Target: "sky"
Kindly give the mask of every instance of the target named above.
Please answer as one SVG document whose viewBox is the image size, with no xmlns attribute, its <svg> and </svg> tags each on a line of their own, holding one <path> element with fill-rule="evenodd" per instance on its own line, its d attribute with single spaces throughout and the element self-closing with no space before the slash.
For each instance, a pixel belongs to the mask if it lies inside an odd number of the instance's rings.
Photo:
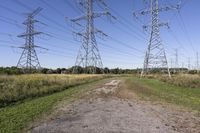
<svg viewBox="0 0 200 133">
<path fill-rule="evenodd" d="M 41 66 L 49 68 L 68 68 L 74 65 L 79 48 L 81 46 L 81 42 L 73 34 L 73 32 L 78 32 L 83 29 L 73 24 L 68 20 L 79 17 L 83 14 L 76 2 L 78 0 L 0 0 L 0 66 L 16 66 L 22 52 L 22 49 L 16 47 L 24 46 L 25 40 L 16 36 L 25 32 L 26 28 L 22 23 L 26 20 L 26 13 L 28 13 L 39 7 L 44 9 L 34 18 L 41 22 L 36 24 L 35 25 L 35 30 L 43 32 L 45 34 L 40 35 L 35 38 L 35 45 L 37 45 L 48 49 L 49 50 L 40 49 L 36 49 Z M 149 33 L 143 30 L 142 26 L 150 24 L 150 16 L 148 15 L 142 16 L 137 18 L 133 16 L 133 12 L 150 8 L 141 0 L 105 0 L 106 3 L 111 14 L 118 19 L 115 20 L 105 16 L 95 19 L 94 25 L 109 36 L 102 39 L 100 35 L 96 35 L 97 42 L 104 67 L 114 68 L 118 67 L 121 68 L 138 68 L 142 67 L 144 59 L 144 54 L 147 48 L 149 37 Z M 160 12 L 159 16 L 160 18 L 160 22 L 169 22 L 170 29 L 163 27 L 160 28 L 161 36 L 166 52 L 169 65 L 173 67 L 175 64 L 175 49 L 178 49 L 178 60 L 179 66 L 188 67 L 188 61 L 190 57 L 191 67 L 196 67 L 197 58 L 195 53 L 199 52 L 200 57 L 200 36 L 200 15 L 199 17 L 200 10 L 199 6 L 200 2 L 199 0 L 159 0 L 159 5 L 173 5 L 181 2 L 181 8 L 179 11 L 175 10 L 164 12 Z M 102 10 L 99 3 L 94 3 L 94 8 L 95 12 L 102 12 Z"/>
</svg>

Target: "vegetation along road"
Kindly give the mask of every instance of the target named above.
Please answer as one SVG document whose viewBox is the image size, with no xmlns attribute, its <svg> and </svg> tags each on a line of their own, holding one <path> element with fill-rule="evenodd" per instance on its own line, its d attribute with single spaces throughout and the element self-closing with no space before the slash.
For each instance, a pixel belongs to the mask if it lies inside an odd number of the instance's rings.
<svg viewBox="0 0 200 133">
<path fill-rule="evenodd" d="M 10 101 L 10 103 L 6 101 L 0 109 L 0 126 L 1 132 L 9 133 L 16 132 L 41 133 L 57 133 L 61 132 L 72 133 L 117 133 L 195 133 L 200 133 L 200 89 L 198 85 L 194 87 L 188 87 L 175 84 L 171 80 L 167 81 L 163 81 L 162 78 L 145 78 L 141 79 L 133 75 L 119 76 L 111 76 L 95 75 L 95 78 L 90 75 L 81 75 L 86 77 L 81 80 L 81 84 L 76 85 L 61 89 L 61 90 L 49 93 L 45 93 L 42 95 L 21 99 L 17 102 Z M 89 76 L 90 81 L 87 80 Z"/>
</svg>

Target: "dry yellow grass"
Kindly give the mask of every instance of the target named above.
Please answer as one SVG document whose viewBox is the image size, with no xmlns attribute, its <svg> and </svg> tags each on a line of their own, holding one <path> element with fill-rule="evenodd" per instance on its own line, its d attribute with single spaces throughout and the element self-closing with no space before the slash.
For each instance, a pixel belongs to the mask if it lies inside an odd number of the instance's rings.
<svg viewBox="0 0 200 133">
<path fill-rule="evenodd" d="M 59 74 L 61 75 L 55 74 L 45 74 L 47 75 L 41 74 L 31 74 L 29 75 L 14 75 L 8 76 L 6 75 L 0 76 L 0 106 L 5 106 L 13 102 L 17 102 L 17 101 L 25 99 L 39 96 L 44 95 L 51 93 L 60 91 L 68 88 L 69 87 L 79 85 L 81 84 L 90 82 L 99 79 L 106 77 L 103 75 L 65 75 Z"/>
<path fill-rule="evenodd" d="M 196 74 L 197 75 L 185 74 L 177 74 L 179 75 L 174 75 L 171 79 L 164 77 L 156 77 L 159 79 L 170 84 L 172 84 L 176 86 L 191 88 L 200 88 L 200 76 Z"/>
</svg>

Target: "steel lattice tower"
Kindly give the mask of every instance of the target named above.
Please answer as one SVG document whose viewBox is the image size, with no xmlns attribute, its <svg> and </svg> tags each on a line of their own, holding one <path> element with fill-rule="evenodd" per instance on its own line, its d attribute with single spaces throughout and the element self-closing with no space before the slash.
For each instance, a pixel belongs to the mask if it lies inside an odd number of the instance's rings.
<svg viewBox="0 0 200 133">
<path fill-rule="evenodd" d="M 159 20 L 159 12 L 163 11 L 167 11 L 173 9 L 179 9 L 179 5 L 175 6 L 168 6 L 159 8 L 159 5 L 158 0 L 150 0 L 150 10 L 146 10 L 138 12 L 139 13 L 134 13 L 135 16 L 142 15 L 150 14 L 151 16 L 151 25 L 149 26 L 143 26 L 144 29 L 150 28 L 150 37 L 148 47 L 146 52 L 145 55 L 143 67 L 141 74 L 141 76 L 142 76 L 149 73 L 153 70 L 157 68 L 157 69 L 161 69 L 162 71 L 166 71 L 167 69 L 168 76 L 171 77 L 171 76 L 168 65 L 165 49 L 160 35 L 160 27 L 163 26 L 167 26 L 169 29 L 168 23 L 160 23 Z"/>
<path fill-rule="evenodd" d="M 77 73 L 80 66 L 84 68 L 85 68 L 85 73 L 92 73 L 92 74 L 96 73 L 96 69 L 99 68 L 103 68 L 103 64 L 101 58 L 97 43 L 95 36 L 95 34 L 99 34 L 98 33 L 104 36 L 108 36 L 106 34 L 94 27 L 94 19 L 103 15 L 112 15 L 107 11 L 99 13 L 95 12 L 94 11 L 94 4 L 95 2 L 99 2 L 101 4 L 105 7 L 106 7 L 106 4 L 102 1 L 104 0 L 79 0 L 78 3 L 81 7 L 82 8 L 85 15 L 71 20 L 74 23 L 82 27 L 86 27 L 85 30 L 85 32 L 81 32 L 75 33 L 76 36 L 80 36 L 82 39 L 82 44 L 80 48 L 77 56 L 73 73 Z M 78 22 L 82 20 L 85 20 L 86 23 L 85 26 L 83 26 Z"/>
<path fill-rule="evenodd" d="M 37 15 L 42 9 L 43 8 L 38 8 L 32 12 L 27 14 L 27 18 L 25 22 L 22 24 L 26 25 L 26 33 L 20 35 L 17 37 L 25 38 L 25 45 L 19 48 L 23 49 L 23 51 L 17 64 L 17 67 L 22 68 L 26 71 L 25 72 L 31 73 L 33 71 L 31 70 L 35 70 L 41 67 L 39 62 L 37 54 L 35 48 L 40 46 L 36 46 L 34 43 L 34 39 L 35 35 L 38 35 L 42 33 L 43 32 L 38 32 L 34 30 L 34 24 L 40 21 L 38 21 L 34 19 L 35 15 Z"/>
<path fill-rule="evenodd" d="M 196 56 L 196 65 L 197 69 L 196 67 L 197 73 L 199 73 L 199 55 L 197 51 Z"/>
</svg>

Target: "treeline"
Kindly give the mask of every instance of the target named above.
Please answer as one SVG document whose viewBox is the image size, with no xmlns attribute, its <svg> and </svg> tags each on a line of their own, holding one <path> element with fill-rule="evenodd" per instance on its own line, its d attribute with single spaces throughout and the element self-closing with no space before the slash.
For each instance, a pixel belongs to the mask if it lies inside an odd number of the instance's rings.
<svg viewBox="0 0 200 133">
<path fill-rule="evenodd" d="M 187 68 L 170 68 L 169 70 L 171 74 L 177 74 L 181 73 L 188 74 L 200 74 L 200 71 L 196 70 L 190 70 Z M 149 69 L 150 73 L 155 74 L 163 73 L 167 74 L 168 72 L 167 68 L 155 68 L 151 70 L 150 71 Z M 141 68 L 140 71 L 141 73 Z"/>
<path fill-rule="evenodd" d="M 68 68 L 69 69 L 65 68 L 60 68 L 54 69 L 46 68 L 42 68 L 37 70 L 33 70 L 32 68 L 31 72 L 27 70 L 15 67 L 0 67 L 0 74 L 12 75 L 16 75 L 28 73 L 33 73 L 50 74 L 73 74 L 74 72 L 74 67 Z M 110 69 L 106 67 L 102 69 L 98 68 L 96 68 L 96 70 L 95 74 L 135 74 L 140 72 L 142 70 L 140 69 L 122 69 L 118 68 Z M 76 67 L 76 72 L 74 73 L 81 74 L 87 73 L 89 74 L 88 68 L 78 67 L 77 69 Z"/>
<path fill-rule="evenodd" d="M 16 75 L 29 73 L 34 73 L 49 74 L 73 74 L 74 72 L 74 68 L 76 67 L 66 68 L 56 68 L 58 69 L 42 68 L 37 70 L 33 70 L 32 68 L 31 72 L 29 71 L 31 70 L 27 70 L 15 67 L 0 67 L 0 74 L 12 75 Z M 116 68 L 110 69 L 106 67 L 102 69 L 99 68 L 95 68 L 95 74 L 139 74 L 141 71 L 141 69 L 124 69 Z M 170 69 L 171 74 L 184 73 L 193 74 L 197 74 L 200 72 L 196 70 L 189 70 L 186 68 L 170 68 Z M 91 73 L 87 70 L 90 68 L 85 68 L 78 66 L 76 69 L 75 73 L 78 74 Z M 150 73 L 167 73 L 167 70 L 163 70 L 158 68 L 150 71 L 152 72 Z"/>
<path fill-rule="evenodd" d="M 0 67 L 0 74 L 14 75 L 23 74 L 23 70 L 19 68 L 15 67 Z"/>
</svg>

